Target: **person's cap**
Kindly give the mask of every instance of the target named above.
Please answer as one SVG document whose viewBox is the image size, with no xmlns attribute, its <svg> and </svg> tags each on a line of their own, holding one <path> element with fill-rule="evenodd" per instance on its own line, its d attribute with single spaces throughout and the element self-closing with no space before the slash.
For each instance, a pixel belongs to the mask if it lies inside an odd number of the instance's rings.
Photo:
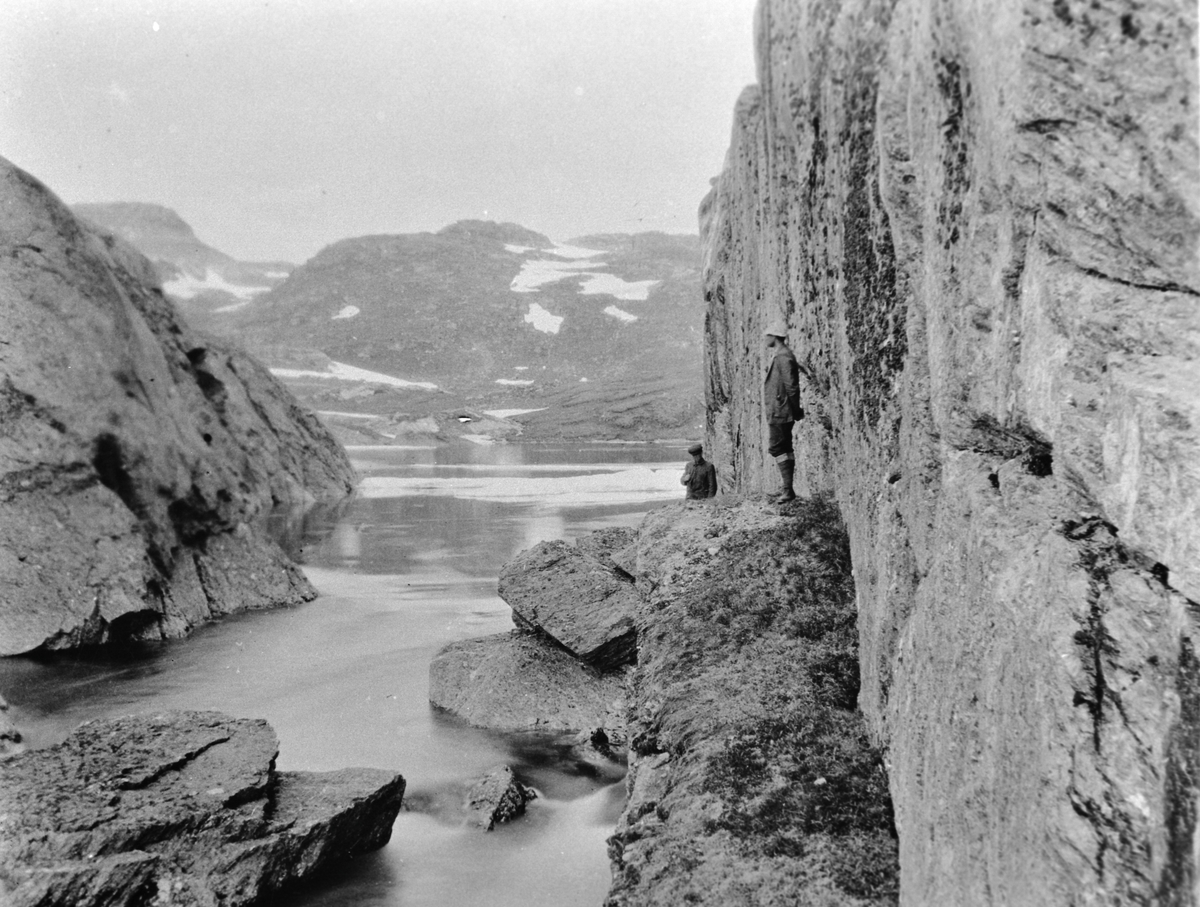
<svg viewBox="0 0 1200 907">
<path fill-rule="evenodd" d="M 703 445 L 700 443 L 694 443 L 687 448 L 688 453 L 693 454 L 700 453 L 703 449 Z"/>
<path fill-rule="evenodd" d="M 787 338 L 787 327 L 781 322 L 775 322 L 770 324 L 764 332 L 764 336 L 773 336 L 783 338 Z"/>
</svg>

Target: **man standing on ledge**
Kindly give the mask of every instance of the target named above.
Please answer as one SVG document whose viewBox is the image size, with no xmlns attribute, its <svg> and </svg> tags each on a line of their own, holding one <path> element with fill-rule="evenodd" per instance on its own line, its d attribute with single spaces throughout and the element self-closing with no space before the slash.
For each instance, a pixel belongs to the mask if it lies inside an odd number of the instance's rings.
<svg viewBox="0 0 1200 907">
<path fill-rule="evenodd" d="M 765 380 L 764 401 L 765 414 L 769 435 L 768 453 L 775 459 L 782 481 L 782 492 L 772 498 L 779 503 L 794 500 L 796 496 L 793 488 L 794 472 L 794 453 L 792 433 L 795 422 L 804 416 L 799 403 L 798 366 L 796 358 L 786 343 L 786 327 L 781 323 L 773 323 L 765 332 L 767 352 L 773 355 Z"/>
<path fill-rule="evenodd" d="M 687 487 L 685 500 L 696 500 L 710 498 L 717 494 L 717 483 L 715 467 L 710 463 L 704 460 L 702 453 L 703 449 L 701 444 L 695 443 L 688 447 L 688 453 L 692 455 L 693 459 L 685 468 L 681 483 Z"/>
</svg>

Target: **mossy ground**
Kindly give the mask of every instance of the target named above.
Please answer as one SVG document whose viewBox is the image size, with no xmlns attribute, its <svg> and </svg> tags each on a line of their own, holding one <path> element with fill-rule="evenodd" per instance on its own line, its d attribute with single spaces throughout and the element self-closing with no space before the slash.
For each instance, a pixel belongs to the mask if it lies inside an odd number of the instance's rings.
<svg viewBox="0 0 1200 907">
<path fill-rule="evenodd" d="M 631 806 L 612 842 L 618 868 L 610 904 L 691 903 L 895 903 L 898 890 L 897 850 L 886 778 L 879 753 L 871 746 L 856 706 L 859 680 L 854 599 L 848 541 L 835 506 L 829 500 L 807 500 L 778 511 L 752 502 L 713 506 L 700 524 L 693 517 L 664 542 L 672 551 L 663 579 L 650 595 L 642 628 L 633 745 L 636 757 L 661 764 L 652 770 L 635 770 Z M 639 784 L 658 795 L 639 794 Z"/>
</svg>

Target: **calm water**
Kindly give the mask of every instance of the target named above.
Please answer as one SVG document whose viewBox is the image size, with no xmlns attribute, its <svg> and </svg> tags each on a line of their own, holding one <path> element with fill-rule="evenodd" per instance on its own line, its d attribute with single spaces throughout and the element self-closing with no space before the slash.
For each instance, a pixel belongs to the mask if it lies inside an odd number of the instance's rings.
<svg viewBox="0 0 1200 907">
<path fill-rule="evenodd" d="M 475 445 L 458 448 L 350 450 L 363 479 L 359 497 L 338 512 L 313 512 L 277 527 L 321 594 L 316 601 L 299 607 L 237 616 L 201 629 L 188 639 L 160 645 L 135 655 L 0 659 L 0 686 L 30 746 L 51 745 L 89 718 L 171 708 L 216 709 L 237 716 L 267 718 L 280 737 L 280 769 L 323 770 L 359 765 L 397 770 L 406 777 L 411 810 L 400 813 L 389 846 L 336 869 L 285 902 L 294 905 L 406 905 L 559 907 L 600 904 L 610 881 L 605 844 L 623 804 L 619 772 L 573 762 L 555 742 L 482 732 L 433 711 L 427 701 L 427 663 L 449 641 L 510 630 L 512 613 L 495 592 L 499 568 L 517 552 L 543 539 L 572 538 L 604 526 L 635 525 L 653 505 L 683 497 L 678 481 L 686 455 L 677 447 L 602 445 L 579 447 Z M 466 784 L 499 763 L 509 763 L 539 792 L 526 817 L 490 834 L 466 827 L 455 807 Z"/>
</svg>

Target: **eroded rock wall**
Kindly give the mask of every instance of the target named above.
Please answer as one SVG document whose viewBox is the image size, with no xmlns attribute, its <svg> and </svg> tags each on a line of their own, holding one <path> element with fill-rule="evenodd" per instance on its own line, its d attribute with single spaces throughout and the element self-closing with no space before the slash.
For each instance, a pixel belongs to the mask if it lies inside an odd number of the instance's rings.
<svg viewBox="0 0 1200 907">
<path fill-rule="evenodd" d="M 806 418 L 797 428 L 799 486 L 833 491 L 850 530 L 858 600 L 863 712 L 887 755 L 901 849 L 903 903 L 1194 903 L 1198 704 L 1194 617 L 1200 596 L 1200 186 L 1195 3 L 1044 0 L 999 4 L 973 0 L 762 0 L 755 22 L 760 81 L 740 98 L 725 170 L 700 210 L 706 257 L 708 441 L 722 476 L 744 492 L 774 487 L 761 417 L 762 327 L 781 316 L 803 368 Z"/>
<path fill-rule="evenodd" d="M 353 488 L 354 474 L 339 444 L 262 367 L 241 353 L 224 349 L 191 332 L 164 298 L 148 261 L 127 246 L 82 224 L 38 180 L 0 159 L 0 494 L 0 654 L 129 638 L 176 636 L 216 614 L 310 599 L 316 593 L 283 553 L 254 528 L 255 519 L 273 505 L 342 497 Z"/>
</svg>

